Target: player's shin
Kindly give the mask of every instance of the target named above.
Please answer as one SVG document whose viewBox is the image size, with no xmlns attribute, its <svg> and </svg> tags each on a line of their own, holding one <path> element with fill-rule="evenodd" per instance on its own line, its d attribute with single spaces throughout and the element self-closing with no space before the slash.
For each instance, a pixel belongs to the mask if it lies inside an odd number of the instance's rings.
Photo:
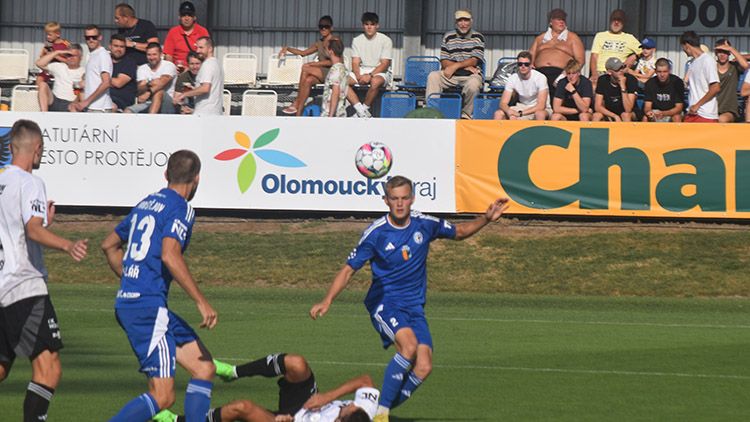
<svg viewBox="0 0 750 422">
<path fill-rule="evenodd" d="M 132 400 L 123 407 L 118 414 L 113 417 L 109 422 L 121 422 L 146 421 L 155 416 L 160 410 L 155 400 L 151 394 L 147 393 Z"/>
<path fill-rule="evenodd" d="M 24 422 L 33 422 L 46 420 L 48 407 L 55 389 L 33 382 L 33 381 L 29 383 L 23 405 L 24 415 Z"/>
<path fill-rule="evenodd" d="M 397 352 L 389 363 L 386 368 L 384 376 L 379 404 L 384 407 L 391 408 L 394 401 L 399 394 L 407 373 L 412 365 L 412 361 L 404 357 Z"/>
<path fill-rule="evenodd" d="M 397 407 L 410 397 L 413 392 L 420 386 L 423 380 L 418 377 L 411 370 L 407 375 L 397 397 L 393 401 L 391 404 L 390 409 Z"/>
<path fill-rule="evenodd" d="M 185 400 L 185 412 L 186 422 L 205 422 L 210 406 L 211 391 L 213 386 L 213 383 L 209 381 L 196 379 L 191 379 L 188 385 Z"/>
</svg>

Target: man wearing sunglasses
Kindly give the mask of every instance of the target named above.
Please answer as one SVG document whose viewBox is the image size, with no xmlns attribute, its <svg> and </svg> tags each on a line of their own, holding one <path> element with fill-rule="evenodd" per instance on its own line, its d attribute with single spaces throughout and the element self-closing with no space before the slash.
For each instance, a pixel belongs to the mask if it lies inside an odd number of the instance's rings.
<svg viewBox="0 0 750 422">
<path fill-rule="evenodd" d="M 547 79 L 543 74 L 536 70 L 531 69 L 533 58 L 529 51 L 523 51 L 517 55 L 518 72 L 511 75 L 506 85 L 497 111 L 493 117 L 497 120 L 547 120 L 552 113 L 549 103 L 549 91 Z M 517 104 L 513 106 L 509 105 L 513 96 L 517 96 L 518 100 Z"/>
<path fill-rule="evenodd" d="M 110 96 L 111 76 L 113 72 L 113 63 L 110 54 L 101 45 L 102 36 L 99 29 L 96 25 L 88 25 L 84 31 L 84 37 L 90 52 L 86 68 L 85 78 L 84 97 L 82 101 L 70 104 L 69 111 L 74 112 L 86 111 L 93 112 L 111 112 L 114 106 Z"/>
<path fill-rule="evenodd" d="M 484 83 L 484 77 L 482 71 L 484 60 L 484 50 L 485 42 L 482 34 L 471 29 L 473 19 L 470 10 L 457 10 L 455 14 L 456 30 L 445 34 L 442 40 L 440 60 L 441 64 L 441 70 L 431 72 L 428 77 L 426 89 L 426 97 L 434 93 L 440 93 L 446 88 L 462 86 L 463 105 L 461 119 L 472 119 L 474 99 L 481 89 Z"/>
<path fill-rule="evenodd" d="M 178 72 L 182 73 L 186 68 L 188 61 L 187 56 L 188 52 L 197 50 L 197 42 L 200 37 L 211 37 L 206 29 L 197 23 L 195 6 L 189 1 L 185 1 L 180 5 L 179 12 L 180 25 L 172 27 L 167 34 L 163 48 L 163 52 L 166 60 L 174 63 L 177 67 Z"/>
</svg>

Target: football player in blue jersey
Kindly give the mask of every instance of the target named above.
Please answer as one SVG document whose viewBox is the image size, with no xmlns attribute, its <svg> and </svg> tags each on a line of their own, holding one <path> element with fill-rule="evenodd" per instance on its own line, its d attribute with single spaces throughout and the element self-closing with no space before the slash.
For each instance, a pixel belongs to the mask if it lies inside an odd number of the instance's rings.
<svg viewBox="0 0 750 422">
<path fill-rule="evenodd" d="M 355 272 L 370 260 L 373 277 L 371 286 L 364 301 L 375 329 L 379 332 L 385 349 L 395 343 L 397 352 L 386 368 L 375 422 L 387 421 L 390 409 L 406 400 L 432 371 L 432 341 L 424 311 L 426 291 L 426 262 L 430 243 L 437 238 L 460 240 L 470 237 L 490 222 L 497 221 L 509 206 L 507 198 L 499 198 L 490 204 L 485 214 L 473 220 L 454 226 L 447 221 L 411 210 L 414 199 L 412 181 L 402 176 L 394 176 L 385 185 L 385 201 L 390 213 L 371 224 L 364 232 L 358 244 L 350 254 L 345 265 L 336 275 L 324 299 L 311 308 L 310 315 L 314 320 L 326 314 L 333 300 L 346 286 Z"/>
<path fill-rule="evenodd" d="M 189 243 L 194 221 L 194 211 L 188 203 L 194 196 L 199 182 L 200 159 L 193 151 L 181 150 L 171 155 L 165 175 L 168 182 L 168 187 L 150 195 L 136 205 L 127 217 L 104 240 L 102 247 L 112 270 L 122 278 L 114 309 L 117 321 L 125 331 L 132 348 L 140 362 L 140 371 L 148 377 L 149 391 L 127 403 L 110 421 L 148 421 L 162 409 L 170 407 L 174 402 L 175 361 L 187 369 L 191 376 L 185 399 L 185 413 L 188 422 L 204 422 L 209 409 L 215 367 L 210 354 L 193 329 L 183 320 L 167 308 L 167 299 L 170 283 L 174 279 L 196 303 L 203 319 L 200 326 L 211 329 L 217 324 L 217 313 L 200 291 L 190 273 L 182 255 Z"/>
</svg>

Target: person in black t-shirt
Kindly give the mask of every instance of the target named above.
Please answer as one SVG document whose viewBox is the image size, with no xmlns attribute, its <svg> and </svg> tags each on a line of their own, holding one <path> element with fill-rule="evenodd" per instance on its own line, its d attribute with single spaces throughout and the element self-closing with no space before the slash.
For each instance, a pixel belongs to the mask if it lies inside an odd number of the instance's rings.
<svg viewBox="0 0 750 422">
<path fill-rule="evenodd" d="M 685 89 L 684 82 L 678 76 L 671 74 L 671 66 L 669 62 L 666 58 L 660 58 L 655 62 L 656 77 L 651 78 L 645 85 L 644 118 L 641 120 L 651 122 L 682 122 L 682 114 L 684 106 Z"/>
<path fill-rule="evenodd" d="M 137 75 L 137 66 L 134 60 L 126 55 L 126 38 L 120 34 L 115 34 L 111 37 L 110 44 L 110 52 L 113 64 L 113 71 L 110 83 L 110 95 L 115 106 L 115 111 L 121 111 L 130 105 L 134 104 L 137 93 L 136 77 Z"/>
<path fill-rule="evenodd" d="M 630 122 L 641 118 L 637 114 L 642 114 L 636 104 L 636 97 L 638 86 L 637 79 L 631 75 L 625 74 L 625 66 L 620 59 L 612 57 L 607 60 L 605 67 L 608 73 L 602 76 L 597 83 L 593 121 L 601 121 Z"/>
<path fill-rule="evenodd" d="M 157 32 L 154 24 L 150 20 L 136 18 L 133 8 L 129 4 L 121 3 L 115 7 L 115 22 L 119 25 L 118 33 L 123 35 L 127 39 L 126 43 L 127 51 L 126 55 L 134 59 L 138 66 L 145 64 L 147 62 L 146 55 L 147 44 L 154 42 L 159 43 Z"/>
<path fill-rule="evenodd" d="M 581 74 L 581 69 L 583 64 L 574 59 L 570 59 L 563 70 L 567 76 L 557 82 L 557 85 L 552 103 L 552 107 L 554 112 L 550 118 L 554 121 L 591 121 L 592 118 L 591 105 L 594 95 L 592 84 L 586 77 Z"/>
</svg>

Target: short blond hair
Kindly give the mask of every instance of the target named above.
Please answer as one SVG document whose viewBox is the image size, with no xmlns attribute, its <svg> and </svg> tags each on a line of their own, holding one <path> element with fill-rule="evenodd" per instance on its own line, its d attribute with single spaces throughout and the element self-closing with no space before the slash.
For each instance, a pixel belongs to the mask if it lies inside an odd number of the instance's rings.
<svg viewBox="0 0 750 422">
<path fill-rule="evenodd" d="M 52 21 L 48 23 L 44 26 L 45 33 L 55 32 L 59 33 L 61 30 L 61 26 L 58 22 L 54 21 Z"/>
<path fill-rule="evenodd" d="M 583 64 L 574 59 L 570 59 L 567 63 L 564 68 L 565 73 L 576 73 L 576 72 L 580 71 L 583 66 Z"/>
</svg>

